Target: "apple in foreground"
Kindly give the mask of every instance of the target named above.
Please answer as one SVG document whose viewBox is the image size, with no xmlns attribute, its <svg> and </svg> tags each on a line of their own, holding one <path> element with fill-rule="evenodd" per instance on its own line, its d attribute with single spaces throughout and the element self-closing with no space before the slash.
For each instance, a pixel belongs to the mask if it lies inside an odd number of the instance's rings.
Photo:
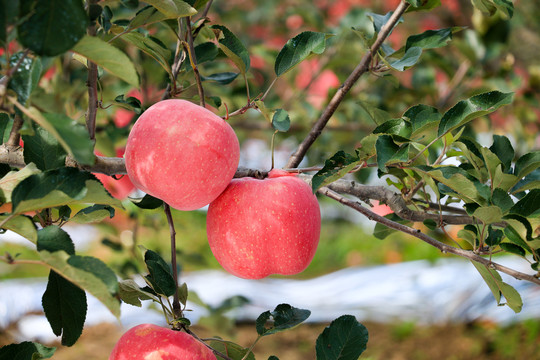
<svg viewBox="0 0 540 360">
<path fill-rule="evenodd" d="M 141 324 L 130 329 L 122 336 L 115 346 L 108 360 L 217 360 L 212 351 L 203 344 L 187 333 L 179 331 L 174 331 L 170 329 L 151 324 Z"/>
<path fill-rule="evenodd" d="M 303 271 L 310 263 L 315 253 L 320 237 L 321 216 L 318 202 L 309 185 L 295 175 L 282 170 L 271 170 L 267 179 L 242 178 L 233 179 L 225 191 L 210 205 L 207 216 L 207 233 L 210 247 L 215 257 L 225 270 L 238 277 L 249 279 L 259 279 L 272 274 L 292 275 Z"/>
<path fill-rule="evenodd" d="M 127 173 L 134 185 L 141 190 L 164 201 L 178 210 L 194 210 L 207 205 L 217 197 L 227 186 L 237 170 L 240 152 L 238 138 L 229 124 L 209 110 L 185 100 L 171 99 L 158 102 L 147 109 L 138 119 L 130 132 L 126 145 L 125 158 Z"/>
</svg>

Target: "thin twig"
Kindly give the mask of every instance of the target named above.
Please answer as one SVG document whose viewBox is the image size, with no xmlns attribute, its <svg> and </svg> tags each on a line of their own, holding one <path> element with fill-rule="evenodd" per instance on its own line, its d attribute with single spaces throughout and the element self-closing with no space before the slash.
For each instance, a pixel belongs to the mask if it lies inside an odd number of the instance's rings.
<svg viewBox="0 0 540 360">
<path fill-rule="evenodd" d="M 395 11 L 387 22 L 380 31 L 376 40 L 369 51 L 365 54 L 357 66 L 334 95 L 325 109 L 313 126 L 310 132 L 298 147 L 295 153 L 290 157 L 286 167 L 293 168 L 298 166 L 310 147 L 320 135 L 328 122 L 343 100 L 345 96 L 362 75 L 369 71 L 371 61 L 400 18 L 410 5 L 402 0 Z"/>
<path fill-rule="evenodd" d="M 183 41 L 181 35 L 182 28 L 180 19 L 178 19 L 178 32 L 179 33 L 175 34 L 177 38 L 177 42 L 175 52 L 175 56 L 173 62 L 171 66 L 172 77 L 165 90 L 161 100 L 165 100 L 171 98 L 171 92 L 173 89 L 176 93 L 176 80 L 182 64 L 185 59 L 185 54 L 183 45 Z"/>
<path fill-rule="evenodd" d="M 164 209 L 167 219 L 169 225 L 171 241 L 171 257 L 172 273 L 176 288 L 173 298 L 173 303 L 172 305 L 174 314 L 174 319 L 177 319 L 183 317 L 179 299 L 178 288 L 178 271 L 176 253 L 176 233 L 172 216 L 170 208 L 168 204 L 164 202 Z"/>
<path fill-rule="evenodd" d="M 536 284 L 540 285 L 540 280 L 534 276 L 523 273 L 491 261 L 480 256 L 471 251 L 457 248 L 447 245 L 421 232 L 420 230 L 412 228 L 390 220 L 371 211 L 357 202 L 344 197 L 326 187 L 322 187 L 318 192 L 339 202 L 344 205 L 354 209 L 364 215 L 368 218 L 388 227 L 413 236 L 421 240 L 438 249 L 443 253 L 450 253 L 482 264 L 489 268 L 497 270 L 520 280 L 526 280 Z"/>
<path fill-rule="evenodd" d="M 187 327 L 185 326 L 183 326 L 183 328 L 186 332 L 187 333 L 192 336 L 197 340 L 201 342 L 202 344 L 208 348 L 216 355 L 224 359 L 225 360 L 232 360 L 231 358 L 224 354 L 213 348 L 209 345 L 207 344 L 199 337 Z"/>
<path fill-rule="evenodd" d="M 188 48 L 188 52 L 192 68 L 194 73 L 200 99 L 200 105 L 205 108 L 205 100 L 204 91 L 200 74 L 198 69 L 196 56 L 194 46 L 194 42 L 191 24 L 191 17 L 185 17 L 186 28 Z"/>
</svg>

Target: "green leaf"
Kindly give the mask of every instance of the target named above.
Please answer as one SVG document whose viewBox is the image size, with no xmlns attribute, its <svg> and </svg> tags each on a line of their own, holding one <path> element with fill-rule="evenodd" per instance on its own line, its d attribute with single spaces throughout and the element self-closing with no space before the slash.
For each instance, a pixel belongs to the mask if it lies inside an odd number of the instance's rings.
<svg viewBox="0 0 540 360">
<path fill-rule="evenodd" d="M 115 210 L 110 206 L 98 204 L 85 208 L 79 211 L 71 220 L 76 223 L 83 224 L 99 222 L 107 218 L 112 218 L 115 214 Z"/>
<path fill-rule="evenodd" d="M 65 166 L 66 152 L 56 138 L 50 133 L 32 121 L 32 126 L 34 130 L 34 135 L 32 136 L 23 135 L 22 138 L 24 142 L 24 160 L 26 164 L 34 163 L 38 169 L 45 171 Z"/>
<path fill-rule="evenodd" d="M 514 173 L 519 179 L 521 179 L 540 167 L 540 151 L 535 151 L 526 154 L 520 157 L 515 164 Z"/>
<path fill-rule="evenodd" d="M 124 94 L 122 94 L 117 96 L 114 100 L 114 104 L 128 110 L 133 111 L 138 114 L 142 114 L 142 105 L 140 100 L 136 98 L 131 96 L 126 99 L 124 99 Z"/>
<path fill-rule="evenodd" d="M 504 235 L 502 230 L 498 229 L 493 229 L 490 225 L 487 238 L 485 239 L 485 243 L 489 246 L 493 247 L 499 245 L 502 240 L 503 236 Z"/>
<path fill-rule="evenodd" d="M 448 187 L 455 192 L 455 194 L 468 203 L 473 202 L 480 204 L 483 203 L 483 199 L 475 183 L 471 180 L 466 172 L 460 168 L 449 166 L 442 166 L 433 168 L 425 166 L 417 166 L 416 170 L 429 176 Z"/>
<path fill-rule="evenodd" d="M 38 231 L 37 248 L 38 251 L 42 251 L 44 250 L 50 252 L 63 251 L 70 255 L 75 255 L 75 249 L 74 244 L 69 235 L 69 234 L 59 227 L 55 225 L 50 225 Z"/>
<path fill-rule="evenodd" d="M 179 0 L 145 0 L 145 2 L 153 6 L 166 16 L 169 18 L 178 18 L 194 15 L 198 12 L 187 3 L 183 1 Z"/>
<path fill-rule="evenodd" d="M 37 240 L 37 230 L 35 225 L 31 218 L 23 215 L 19 215 L 12 218 L 2 225 L 2 229 L 10 230 L 35 243 Z M 11 215 L 0 215 L 0 222 L 5 221 Z"/>
<path fill-rule="evenodd" d="M 142 305 L 141 301 L 154 299 L 151 294 L 141 289 L 137 283 L 133 280 L 129 279 L 127 280 L 123 280 L 118 283 L 119 287 L 119 291 L 118 294 L 122 301 L 126 303 L 134 306 L 141 307 Z"/>
<path fill-rule="evenodd" d="M 448 28 L 436 30 L 427 30 L 421 34 L 409 36 L 407 39 L 405 49 L 407 50 L 413 47 L 418 47 L 424 50 L 443 47 L 447 45 L 450 40 L 451 42 L 453 33 L 460 31 L 464 28 L 461 27 L 451 27 L 453 28 Z"/>
<path fill-rule="evenodd" d="M 230 72 L 223 72 L 221 73 L 217 73 L 206 76 L 201 76 L 201 80 L 204 81 L 214 81 L 220 84 L 225 85 L 226 85 L 230 83 L 236 79 L 239 74 L 238 73 Z"/>
<path fill-rule="evenodd" d="M 155 209 L 160 207 L 163 206 L 163 201 L 148 194 L 146 194 L 143 198 L 136 199 L 132 198 L 129 198 L 131 202 L 137 206 L 138 207 L 144 209 Z"/>
<path fill-rule="evenodd" d="M 213 61 L 217 56 L 219 52 L 217 47 L 214 43 L 210 42 L 206 42 L 198 45 L 194 48 L 196 56 L 197 61 L 198 65 L 208 61 Z"/>
<path fill-rule="evenodd" d="M 4 136 L 5 134 L 8 138 L 9 136 L 9 129 L 7 133 L 6 131 L 12 124 L 10 117 L 5 113 L 0 113 L 0 144 L 4 144 Z"/>
<path fill-rule="evenodd" d="M 150 283 L 155 291 L 166 296 L 172 296 L 176 291 L 176 286 L 170 266 L 167 264 L 159 254 L 151 250 L 145 250 L 144 258 L 149 274 L 145 277 Z"/>
<path fill-rule="evenodd" d="M 505 136 L 493 135 L 493 144 L 489 149 L 498 157 L 503 165 L 503 170 L 507 170 L 510 169 L 515 153 L 509 139 Z"/>
<path fill-rule="evenodd" d="M 372 133 L 376 134 L 380 134 L 397 135 L 404 138 L 409 138 L 411 134 L 412 130 L 411 123 L 401 118 L 399 119 L 393 119 L 386 121 L 380 125 L 375 128 Z"/>
<path fill-rule="evenodd" d="M 210 28 L 214 29 L 217 38 L 219 42 L 219 47 L 225 54 L 235 65 L 245 77 L 246 72 L 250 69 L 250 59 L 248 51 L 242 43 L 229 29 L 224 26 L 220 25 L 214 25 Z"/>
<path fill-rule="evenodd" d="M 47 319 L 55 335 L 58 336 L 62 335 L 62 345 L 67 346 L 72 346 L 81 335 L 86 317 L 87 307 L 86 295 L 84 291 L 55 272 L 51 270 L 49 276 L 46 290 L 42 298 L 43 309 Z"/>
<path fill-rule="evenodd" d="M 389 113 L 384 110 L 380 109 L 369 103 L 367 102 L 359 101 L 356 103 L 362 107 L 362 108 L 372 120 L 375 124 L 379 125 L 392 118 Z"/>
<path fill-rule="evenodd" d="M 356 166 L 358 165 L 360 159 L 357 156 L 351 155 L 340 150 L 330 158 L 325 161 L 324 167 L 315 174 L 312 179 L 312 187 L 314 193 L 320 188 L 329 184 L 343 177 Z"/>
<path fill-rule="evenodd" d="M 318 337 L 316 343 L 316 355 L 317 360 L 356 360 L 366 349 L 369 336 L 368 330 L 351 315 L 343 315 L 333 321 Z"/>
<path fill-rule="evenodd" d="M 0 199 L 5 202 L 11 202 L 11 196 L 14 189 L 19 183 L 28 177 L 34 174 L 40 173 L 39 169 L 36 168 L 35 164 L 32 163 L 27 165 L 23 168 L 17 171 L 10 171 L 0 179 Z"/>
<path fill-rule="evenodd" d="M 375 145 L 377 154 L 377 162 L 379 170 L 386 171 L 386 165 L 392 163 L 400 162 L 404 162 L 408 160 L 408 145 L 400 146 L 394 143 L 392 136 L 388 135 L 382 135 L 378 137 Z"/>
<path fill-rule="evenodd" d="M 522 248 L 529 249 L 530 251 L 530 247 L 527 243 L 521 236 L 513 227 L 509 225 L 504 228 L 504 234 L 508 240 L 512 242 L 514 244 Z"/>
<path fill-rule="evenodd" d="M 84 289 L 95 297 L 116 317 L 120 317 L 120 303 L 118 299 L 112 295 L 107 284 L 93 273 L 84 270 L 69 264 L 70 255 L 63 251 L 51 252 L 44 250 L 38 252 L 41 260 L 45 263 L 55 272 L 67 280 L 81 289 Z"/>
<path fill-rule="evenodd" d="M 526 251 L 521 247 L 512 243 L 502 243 L 498 245 L 505 251 L 519 256 L 525 257 L 526 253 Z"/>
<path fill-rule="evenodd" d="M 387 226 L 377 222 L 375 225 L 373 235 L 376 239 L 382 240 L 389 236 L 391 234 L 397 231 L 388 227 Z M 396 213 L 393 213 L 386 215 L 383 217 L 392 221 L 397 222 L 401 224 L 406 224 L 410 223 L 409 221 L 402 219 L 395 214 Z"/>
<path fill-rule="evenodd" d="M 527 217 L 537 212 L 540 207 L 540 189 L 535 189 L 530 191 L 527 195 L 518 201 L 509 211 L 509 212 L 513 214 L 517 214 L 522 216 Z"/>
<path fill-rule="evenodd" d="M 493 205 L 494 205 L 500 208 L 503 213 L 506 213 L 514 204 L 514 203 L 508 192 L 502 189 L 498 188 L 496 188 L 493 192 L 491 200 Z"/>
<path fill-rule="evenodd" d="M 473 216 L 481 221 L 486 225 L 501 221 L 502 217 L 502 211 L 499 207 L 495 206 L 485 206 L 477 208 L 474 212 Z"/>
<path fill-rule="evenodd" d="M 209 344 L 212 348 L 222 353 L 227 355 L 231 360 L 255 360 L 255 355 L 251 352 L 246 358 L 245 356 L 250 350 L 230 341 L 219 340 L 212 340 Z"/>
<path fill-rule="evenodd" d="M 476 95 L 466 100 L 462 100 L 444 114 L 439 124 L 438 135 L 440 137 L 449 132 L 469 122 L 474 119 L 488 114 L 496 110 L 500 107 L 511 103 L 513 98 L 513 93 L 504 93 L 497 91 L 488 92 Z"/>
<path fill-rule="evenodd" d="M 14 66 L 20 62 L 19 66 L 14 74 L 8 84 L 8 88 L 13 90 L 17 94 L 17 98 L 20 103 L 24 105 L 27 101 L 35 87 L 38 85 L 39 79 L 41 74 L 42 66 L 41 62 L 39 58 L 33 58 L 26 56 L 21 62 L 21 58 L 24 56 L 23 52 L 19 52 L 10 57 L 10 66 Z"/>
<path fill-rule="evenodd" d="M 82 0 L 20 0 L 21 10 L 22 15 L 30 14 L 18 27 L 18 40 L 23 46 L 28 48 L 38 55 L 45 56 L 55 56 L 64 53 L 70 49 L 85 35 L 89 21 Z"/>
<path fill-rule="evenodd" d="M 73 168 L 60 168 L 29 176 L 18 184 L 12 193 L 13 213 L 19 213 L 64 205 L 79 203 L 91 203 L 116 206 L 122 208 L 121 204 L 118 200 L 111 197 L 100 182 L 92 174 Z"/>
<path fill-rule="evenodd" d="M 420 104 L 410 108 L 403 114 L 403 118 L 407 118 L 412 126 L 412 132 L 410 136 L 413 137 L 417 136 L 423 132 L 430 129 L 438 124 L 442 116 L 436 108 L 426 105 Z"/>
<path fill-rule="evenodd" d="M 440 6 L 441 2 L 441 0 L 407 0 L 412 6 L 408 8 L 406 12 L 425 11 L 427 11 L 439 6 Z"/>
<path fill-rule="evenodd" d="M 74 52 L 82 56 L 95 63 L 107 71 L 123 80 L 129 84 L 138 87 L 139 85 L 139 78 L 135 68 L 132 62 L 125 53 L 112 45 L 96 37 L 86 36 L 71 50 Z"/>
<path fill-rule="evenodd" d="M 69 257 L 68 264 L 74 267 L 85 271 L 93 274 L 105 284 L 111 295 L 116 295 L 118 292 L 118 282 L 115 274 L 104 262 L 97 258 L 90 256 L 82 256 L 74 255 Z"/>
<path fill-rule="evenodd" d="M 272 126 L 275 130 L 283 132 L 287 132 L 290 128 L 291 123 L 290 118 L 288 112 L 282 109 L 277 109 L 274 114 L 272 120 Z"/>
<path fill-rule="evenodd" d="M 47 359 L 52 357 L 56 350 L 56 347 L 46 347 L 41 344 L 27 341 L 17 344 L 11 344 L 0 347 L 0 360 L 34 360 Z"/>
<path fill-rule="evenodd" d="M 414 66 L 419 60 L 423 50 L 419 47 L 411 47 L 405 51 L 405 54 L 400 59 L 390 62 L 389 65 L 396 70 L 403 71 L 408 68 Z"/>
<path fill-rule="evenodd" d="M 501 293 L 506 300 L 506 305 L 510 307 L 515 313 L 519 313 L 521 311 L 523 304 L 521 297 L 517 291 L 513 287 L 502 281 L 500 274 L 496 270 L 490 269 L 483 265 L 475 262 L 472 262 L 475 267 L 479 272 L 482 277 L 492 292 L 496 300 L 498 305 L 501 305 Z"/>
<path fill-rule="evenodd" d="M 530 222 L 526 217 L 516 214 L 509 213 L 502 218 L 512 227 L 516 230 L 520 229 L 519 233 L 523 234 L 523 229 L 526 239 L 529 241 L 533 240 L 532 236 L 533 230 L 532 226 Z"/>
<path fill-rule="evenodd" d="M 268 311 L 261 314 L 256 320 L 256 328 L 257 332 L 260 336 L 264 336 L 273 334 L 295 327 L 307 319 L 310 315 L 312 311 L 296 308 L 288 304 L 279 304 L 272 312 Z"/>
<path fill-rule="evenodd" d="M 81 164 L 88 165 L 93 165 L 95 160 L 93 149 L 93 144 L 89 137 L 85 126 L 76 122 L 70 118 L 63 114 L 42 114 L 34 108 L 30 108 L 22 111 L 44 129 L 50 133 L 75 160 Z"/>
<path fill-rule="evenodd" d="M 472 0 L 472 4 L 478 9 L 483 12 L 491 16 L 495 14 L 497 10 L 501 11 L 506 17 L 511 18 L 513 15 L 514 10 L 514 6 L 512 2 L 508 0 Z"/>
<path fill-rule="evenodd" d="M 276 75 L 279 77 L 290 70 L 295 66 L 312 55 L 313 54 L 321 54 L 325 51 L 326 45 L 326 40 L 329 36 L 328 34 L 309 31 L 305 31 L 290 39 L 280 51 L 276 59 L 274 67 Z"/>
<path fill-rule="evenodd" d="M 154 40 L 151 36 L 145 36 L 138 32 L 130 32 L 119 37 L 123 40 L 133 45 L 156 60 L 167 72 L 171 76 L 173 75 L 169 61 L 171 55 L 171 51 L 165 47 L 159 42 Z"/>
<path fill-rule="evenodd" d="M 366 14 L 370 19 L 373 23 L 375 33 L 379 33 L 382 28 L 388 21 L 391 17 L 393 13 L 394 12 L 389 12 L 384 15 L 377 14 L 373 13 L 368 13 Z M 395 23 L 394 28 L 400 23 L 404 21 L 402 17 Z"/>
</svg>

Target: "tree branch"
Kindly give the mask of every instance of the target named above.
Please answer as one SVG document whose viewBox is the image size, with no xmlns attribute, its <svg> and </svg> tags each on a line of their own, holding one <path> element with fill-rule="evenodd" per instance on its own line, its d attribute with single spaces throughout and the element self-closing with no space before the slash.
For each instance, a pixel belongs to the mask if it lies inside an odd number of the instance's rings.
<svg viewBox="0 0 540 360">
<path fill-rule="evenodd" d="M 97 65 L 88 59 L 87 63 L 88 69 L 87 81 L 88 95 L 88 110 L 86 116 L 86 124 L 90 139 L 95 142 L 95 138 L 96 120 L 98 104 L 97 83 L 98 72 Z M 96 36 L 97 29 L 95 21 L 93 21 L 89 24 L 87 32 L 89 36 Z M 88 0 L 88 4 L 89 8 L 98 2 L 98 0 Z"/>
<path fill-rule="evenodd" d="M 7 147 L 17 147 L 19 146 L 20 138 L 20 134 L 19 132 L 22 127 L 24 123 L 24 121 L 21 115 L 15 112 L 13 125 L 8 139 L 6 143 Z"/>
<path fill-rule="evenodd" d="M 295 153 L 290 157 L 286 167 L 293 168 L 298 166 L 310 147 L 320 135 L 328 122 L 343 100 L 345 96 L 362 75 L 369 71 L 371 61 L 400 18 L 410 5 L 402 0 L 388 21 L 383 27 L 379 33 L 375 42 L 367 53 L 363 57 L 360 62 L 338 90 L 332 98 L 322 114 L 313 126 L 310 132 L 298 147 Z"/>
<path fill-rule="evenodd" d="M 180 304 L 178 290 L 178 270 L 176 254 L 176 233 L 172 216 L 170 208 L 168 204 L 164 202 L 164 210 L 169 226 L 171 242 L 170 248 L 171 254 L 171 262 L 173 279 L 176 286 L 176 290 L 173 297 L 173 315 L 175 320 L 183 317 L 182 310 Z"/>
<path fill-rule="evenodd" d="M 196 56 L 194 46 L 194 41 L 192 29 L 191 24 L 191 17 L 187 17 L 184 21 L 186 22 L 186 30 L 187 36 L 188 52 L 191 65 L 194 73 L 197 86 L 198 92 L 200 99 L 200 105 L 205 108 L 205 102 L 204 91 L 200 74 L 198 69 Z"/>
<path fill-rule="evenodd" d="M 482 264 L 489 268 L 502 272 L 520 280 L 527 280 L 540 286 L 540 279 L 533 276 L 515 270 L 482 257 L 469 250 L 460 249 L 445 244 L 423 233 L 419 230 L 398 223 L 385 218 L 374 213 L 362 205 L 358 202 L 348 199 L 335 192 L 327 187 L 322 187 L 318 192 L 337 201 L 342 204 L 351 208 L 363 214 L 369 219 L 382 224 L 388 227 L 413 236 L 421 240 L 438 249 L 443 253 L 450 253 Z"/>
</svg>

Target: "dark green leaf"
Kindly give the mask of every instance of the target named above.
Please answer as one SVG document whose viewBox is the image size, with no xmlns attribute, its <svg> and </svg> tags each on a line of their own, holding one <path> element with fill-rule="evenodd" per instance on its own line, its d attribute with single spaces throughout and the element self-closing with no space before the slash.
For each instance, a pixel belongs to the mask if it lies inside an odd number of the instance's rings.
<svg viewBox="0 0 540 360">
<path fill-rule="evenodd" d="M 491 16 L 494 15 L 497 10 L 499 10 L 507 17 L 512 17 L 514 10 L 514 6 L 512 2 L 508 0 L 472 0 L 473 5 L 478 9 L 483 12 Z"/>
<path fill-rule="evenodd" d="M 283 132 L 287 132 L 289 130 L 291 122 L 288 114 L 286 110 L 281 109 L 277 109 L 274 114 L 272 120 L 272 126 L 275 130 Z"/>
<path fill-rule="evenodd" d="M 35 360 L 46 359 L 51 358 L 56 350 L 56 347 L 46 347 L 38 343 L 26 341 L 18 344 L 11 344 L 0 347 L 0 360 Z"/>
<path fill-rule="evenodd" d="M 401 118 L 402 119 L 393 119 L 386 121 L 380 125 L 375 128 L 372 133 L 376 134 L 380 134 L 397 135 L 404 138 L 409 138 L 412 131 L 412 127 L 410 122 L 405 120 Z"/>
<path fill-rule="evenodd" d="M 442 116 L 436 108 L 426 105 L 421 104 L 412 107 L 407 110 L 403 115 L 403 117 L 408 119 L 412 126 L 412 132 L 411 136 L 413 137 L 428 129 L 437 125 L 440 120 Z"/>
<path fill-rule="evenodd" d="M 30 13 L 30 17 L 26 18 L 18 27 L 18 40 L 23 46 L 28 48 L 38 55 L 47 56 L 55 56 L 65 52 L 72 48 L 86 33 L 88 22 L 88 18 L 82 0 L 21 0 L 21 13 L 24 14 Z"/>
<path fill-rule="evenodd" d="M 360 160 L 357 156 L 348 154 L 341 150 L 325 161 L 324 167 L 315 174 L 312 179 L 312 188 L 315 193 L 320 188 L 333 182 L 343 177 L 356 166 Z"/>
<path fill-rule="evenodd" d="M 326 45 L 327 34 L 309 31 L 305 31 L 290 39 L 280 51 L 276 59 L 274 68 L 277 76 L 281 76 L 282 75 L 313 54 L 321 54 L 325 51 Z"/>
<path fill-rule="evenodd" d="M 356 360 L 366 349 L 369 336 L 368 330 L 351 315 L 343 315 L 332 322 L 319 336 L 316 342 L 316 350 L 317 360 Z"/>
<path fill-rule="evenodd" d="M 452 28 L 448 28 L 436 30 L 428 30 L 421 34 L 409 36 L 407 39 L 405 49 L 407 50 L 413 47 L 418 47 L 424 50 L 429 49 L 438 48 L 446 46 L 452 38 L 452 34 L 463 29 L 459 27 L 454 27 Z"/>
<path fill-rule="evenodd" d="M 160 207 L 163 205 L 163 201 L 148 194 L 146 194 L 143 198 L 137 199 L 130 198 L 131 202 L 140 208 L 145 209 L 155 209 Z"/>
<path fill-rule="evenodd" d="M 31 58 L 27 56 L 21 61 L 19 66 L 9 82 L 8 88 L 13 90 L 16 94 L 19 102 L 24 105 L 27 101 L 32 91 L 38 85 L 40 74 L 41 76 L 42 65 L 39 58 Z M 21 52 L 20 52 L 13 55 L 10 60 L 10 65 L 15 66 L 21 59 L 25 55 Z"/>
<path fill-rule="evenodd" d="M 143 34 L 136 32 L 131 32 L 121 36 L 120 39 L 121 39 L 133 45 L 142 51 L 150 56 L 154 59 L 172 76 L 172 71 L 169 62 L 171 55 L 171 51 L 165 47 L 159 42 L 154 40 L 151 36 L 144 36 Z"/>
<path fill-rule="evenodd" d="M 408 145 L 400 146 L 394 143 L 393 138 L 389 135 L 382 135 L 378 137 L 375 145 L 377 154 L 377 161 L 378 167 L 380 171 L 386 171 L 386 165 L 390 163 L 403 162 L 408 161 Z"/>
<path fill-rule="evenodd" d="M 145 291 L 133 280 L 129 279 L 118 282 L 119 290 L 118 294 L 122 301 L 126 303 L 134 306 L 141 307 L 142 305 L 141 301 L 147 300 L 151 300 L 153 295 Z"/>
<path fill-rule="evenodd" d="M 504 93 L 497 91 L 492 91 L 474 96 L 466 100 L 462 100 L 444 114 L 440 122 L 438 132 L 438 137 L 442 136 L 446 133 L 459 127 L 478 117 L 486 115 L 496 110 L 500 107 L 511 103 L 513 98 L 513 93 Z"/>
<path fill-rule="evenodd" d="M 498 157 L 503 165 L 503 171 L 510 169 L 514 156 L 514 150 L 509 140 L 506 136 L 494 135 L 493 138 L 493 144 L 489 149 Z"/>
<path fill-rule="evenodd" d="M 515 165 L 514 173 L 519 179 L 523 178 L 532 172 L 540 167 L 540 151 L 535 151 L 526 154 L 520 157 L 517 161 Z"/>
<path fill-rule="evenodd" d="M 441 2 L 441 0 L 407 0 L 412 6 L 408 8 L 406 12 L 423 11 L 427 11 L 439 6 L 440 6 Z"/>
<path fill-rule="evenodd" d="M 62 345 L 67 346 L 72 346 L 81 335 L 86 317 L 87 307 L 86 296 L 85 292 L 78 287 L 51 270 L 49 276 L 47 287 L 42 299 L 43 310 L 50 325 L 55 335 L 59 336 L 62 335 Z"/>
<path fill-rule="evenodd" d="M 34 130 L 34 135 L 32 136 L 23 135 L 22 138 L 24 142 L 24 157 L 25 163 L 34 163 L 38 169 L 45 171 L 65 166 L 65 159 L 67 154 L 56 138 L 51 134 L 40 126 L 32 122 L 32 126 Z"/>
<path fill-rule="evenodd" d="M 526 253 L 526 251 L 521 247 L 512 243 L 500 243 L 499 246 L 505 251 L 510 253 L 515 254 L 519 256 L 525 257 Z"/>
<path fill-rule="evenodd" d="M 503 236 L 504 235 L 502 230 L 498 229 L 493 229 L 490 225 L 488 235 L 485 241 L 487 245 L 494 247 L 495 246 L 499 245 L 502 240 Z"/>
<path fill-rule="evenodd" d="M 90 60 L 114 75 L 137 88 L 139 85 L 139 78 L 136 70 L 132 62 L 126 54 L 117 48 L 103 40 L 97 37 L 87 36 L 80 40 L 72 50 L 74 52 Z"/>
<path fill-rule="evenodd" d="M 248 353 L 249 349 L 241 346 L 237 344 L 230 341 L 218 340 L 220 341 L 210 341 L 210 346 L 214 349 L 222 353 L 227 355 L 231 360 L 255 360 L 255 356 L 252 352 L 246 357 L 244 356 Z"/>
<path fill-rule="evenodd" d="M 509 211 L 509 212 L 513 214 L 517 214 L 526 217 L 532 215 L 540 209 L 540 189 L 535 189 L 530 191 L 527 195 L 518 201 Z"/>
<path fill-rule="evenodd" d="M 526 232 L 526 238 L 528 241 L 533 240 L 532 236 L 533 230 L 532 226 L 530 222 L 526 217 L 517 214 L 513 214 L 511 213 L 504 216 L 503 219 L 507 221 L 512 226 L 518 227 L 522 226 L 523 228 Z"/>
<path fill-rule="evenodd" d="M 388 12 L 387 14 L 383 15 L 372 13 L 367 13 L 366 15 L 370 18 L 373 23 L 375 33 L 379 33 L 383 26 L 387 23 L 391 16 L 392 16 L 393 12 Z M 400 18 L 396 24 L 395 23 L 394 29 L 399 23 L 403 22 L 403 18 Z"/>
<path fill-rule="evenodd" d="M 244 76 L 250 67 L 250 59 L 248 51 L 242 43 L 229 29 L 224 26 L 220 25 L 215 25 L 211 27 L 216 32 L 216 36 L 219 40 L 219 47 L 225 54 L 231 60 Z"/>
<path fill-rule="evenodd" d="M 272 355 L 266 360 L 278 360 L 280 359 L 276 356 Z"/>
<path fill-rule="evenodd" d="M 4 141 L 4 135 L 6 131 L 11 124 L 11 120 L 7 113 L 0 113 L 0 146 Z M 9 131 L 8 133 L 8 137 L 9 135 Z"/>
<path fill-rule="evenodd" d="M 195 46 L 195 53 L 198 65 L 199 64 L 201 64 L 205 62 L 214 60 L 217 57 L 218 53 L 218 49 L 216 45 L 214 43 L 210 42 L 206 42 Z"/>
<path fill-rule="evenodd" d="M 217 73 L 206 76 L 201 76 L 201 80 L 204 81 L 214 81 L 219 83 L 223 85 L 226 85 L 230 83 L 236 79 L 239 74 L 238 73 L 230 72 L 223 72 L 221 73 Z"/>
<path fill-rule="evenodd" d="M 495 188 L 497 189 L 494 189 L 491 201 L 492 201 L 493 205 L 500 207 L 503 213 L 507 212 L 514 204 L 511 197 L 510 196 L 507 192 L 499 188 Z"/>
<path fill-rule="evenodd" d="M 7 41 L 7 14 L 5 10 L 5 2 L 11 0 L 0 0 L 0 7 L 2 10 L 0 13 L 0 47 L 4 47 L 6 45 Z"/>
<path fill-rule="evenodd" d="M 67 263 L 72 266 L 81 270 L 92 273 L 106 285 L 111 295 L 115 295 L 118 291 L 118 282 L 115 274 L 105 263 L 98 259 L 94 257 L 90 256 L 82 256 L 74 255 L 69 257 Z"/>
<path fill-rule="evenodd" d="M 107 218 L 112 218 L 115 214 L 115 210 L 111 206 L 105 205 L 98 204 L 85 208 L 79 211 L 71 220 L 76 223 L 84 224 L 89 223 L 99 222 Z"/>
<path fill-rule="evenodd" d="M 405 51 L 405 53 L 400 59 L 390 62 L 389 65 L 393 68 L 399 71 L 403 71 L 408 68 L 413 66 L 417 63 L 420 58 L 422 54 L 422 49 L 419 47 L 411 47 Z"/>
<path fill-rule="evenodd" d="M 170 266 L 166 263 L 160 255 L 150 249 L 145 251 L 144 258 L 149 274 L 145 277 L 150 283 L 155 291 L 166 296 L 172 296 L 176 291 L 176 286 Z"/>
<path fill-rule="evenodd" d="M 308 310 L 296 308 L 288 304 L 280 304 L 271 312 L 267 311 L 258 316 L 256 323 L 256 328 L 257 332 L 260 336 L 264 336 L 274 334 L 294 327 L 305 321 L 310 316 L 311 312 Z"/>
<path fill-rule="evenodd" d="M 75 255 L 75 249 L 74 244 L 69 235 L 62 229 L 55 225 L 51 225 L 44 228 L 38 231 L 37 248 L 38 252 L 39 251 L 45 250 L 49 252 L 64 251 L 70 255 Z"/>
<path fill-rule="evenodd" d="M 432 230 L 436 230 L 438 228 L 438 224 L 435 220 L 429 219 L 427 219 L 423 221 L 423 223 L 428 229 Z"/>
<path fill-rule="evenodd" d="M 121 208 L 121 203 L 109 195 L 98 180 L 92 174 L 73 168 L 60 168 L 29 176 L 18 184 L 12 193 L 13 213 L 21 213 L 75 203 L 91 203 L 116 206 Z"/>
<path fill-rule="evenodd" d="M 126 109 L 136 112 L 137 114 L 141 114 L 142 110 L 142 105 L 140 100 L 134 97 L 129 97 L 125 100 L 123 94 L 118 96 L 114 99 L 114 103 Z"/>
<path fill-rule="evenodd" d="M 509 225 L 504 228 L 504 234 L 508 240 L 512 242 L 514 244 L 522 248 L 529 249 L 530 251 L 530 248 L 526 241 L 521 237 L 521 235 L 511 226 Z"/>
</svg>

